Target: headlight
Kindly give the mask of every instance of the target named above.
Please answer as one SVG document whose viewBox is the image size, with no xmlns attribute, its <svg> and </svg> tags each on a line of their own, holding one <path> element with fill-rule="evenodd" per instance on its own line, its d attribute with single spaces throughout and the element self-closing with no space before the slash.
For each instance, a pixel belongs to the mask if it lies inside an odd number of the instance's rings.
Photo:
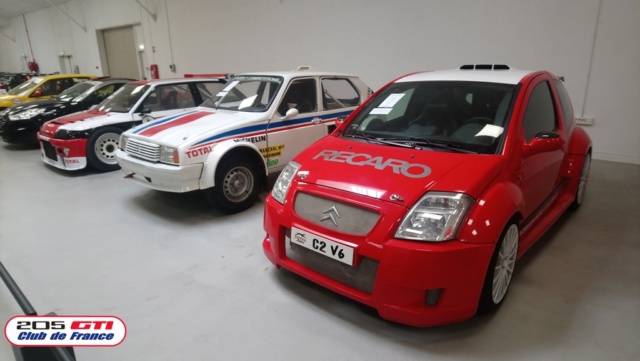
<svg viewBox="0 0 640 361">
<path fill-rule="evenodd" d="M 31 109 L 17 113 L 13 114 L 9 116 L 9 119 L 14 121 L 19 120 L 23 120 L 32 118 L 44 112 L 46 110 L 43 108 L 39 108 L 37 109 Z"/>
<path fill-rule="evenodd" d="M 119 146 L 121 150 L 125 151 L 126 147 L 127 139 L 128 141 L 128 136 L 124 135 L 121 135 L 119 142 Z"/>
<path fill-rule="evenodd" d="M 72 130 L 58 129 L 55 134 L 54 138 L 57 139 L 69 140 L 76 139 L 88 139 L 91 133 L 91 130 L 86 130 L 76 131 Z"/>
<path fill-rule="evenodd" d="M 292 160 L 282 171 L 276 181 L 274 185 L 271 193 L 272 197 L 280 203 L 283 204 L 285 199 L 292 180 L 297 171 L 300 169 L 300 165 Z"/>
<path fill-rule="evenodd" d="M 179 164 L 179 153 L 177 149 L 175 148 L 168 147 L 164 146 L 160 146 L 160 159 L 159 157 L 160 162 L 177 165 Z"/>
<path fill-rule="evenodd" d="M 461 193 L 429 192 L 421 198 L 413 207 L 404 218 L 395 235 L 396 238 L 424 241 L 429 241 L 436 242 L 450 240 L 456 237 L 461 224 L 472 205 L 474 201 L 471 197 Z"/>
</svg>

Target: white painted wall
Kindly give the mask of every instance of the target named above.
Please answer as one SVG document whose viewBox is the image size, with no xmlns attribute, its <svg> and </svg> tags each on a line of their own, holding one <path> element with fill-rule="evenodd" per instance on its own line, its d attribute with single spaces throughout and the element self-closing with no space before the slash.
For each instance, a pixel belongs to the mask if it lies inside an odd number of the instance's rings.
<svg viewBox="0 0 640 361">
<path fill-rule="evenodd" d="M 43 72 L 59 71 L 58 52 L 73 53 L 72 61 L 84 72 L 102 74 L 96 31 L 126 25 L 139 25 L 137 36 L 145 46 L 146 64 L 159 64 L 161 77 L 181 76 L 185 73 L 232 72 L 292 69 L 300 65 L 310 65 L 319 69 L 355 73 L 375 89 L 396 77 L 412 71 L 451 68 L 467 63 L 504 63 L 523 69 L 545 69 L 564 76 L 577 116 L 594 117 L 595 125 L 585 128 L 594 140 L 594 158 L 640 164 L 640 41 L 640 0 L 548 0 L 526 1 L 500 0 L 218 0 L 139 0 L 157 19 L 132 0 L 73 0 L 59 6 L 88 30 L 85 31 L 54 8 L 26 14 L 34 52 Z M 0 25 L 1 32 L 15 39 L 15 43 L 0 34 L 0 70 L 20 71 L 20 53 L 30 54 L 22 16 Z M 171 63 L 178 67 L 175 75 L 168 70 Z"/>
</svg>

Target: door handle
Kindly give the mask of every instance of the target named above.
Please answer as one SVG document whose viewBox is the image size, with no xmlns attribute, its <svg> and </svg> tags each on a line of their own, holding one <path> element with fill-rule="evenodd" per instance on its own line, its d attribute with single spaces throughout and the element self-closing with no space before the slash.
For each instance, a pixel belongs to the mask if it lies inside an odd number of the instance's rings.
<svg viewBox="0 0 640 361">
<path fill-rule="evenodd" d="M 313 118 L 312 121 L 313 124 L 319 124 L 322 120 L 322 118 L 316 117 L 317 118 Z"/>
</svg>

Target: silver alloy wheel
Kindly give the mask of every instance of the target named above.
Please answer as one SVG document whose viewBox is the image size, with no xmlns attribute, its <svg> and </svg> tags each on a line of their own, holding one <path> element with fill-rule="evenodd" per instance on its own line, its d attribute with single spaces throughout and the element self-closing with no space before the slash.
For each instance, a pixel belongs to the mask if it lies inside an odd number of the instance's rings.
<svg viewBox="0 0 640 361">
<path fill-rule="evenodd" d="M 517 227 L 515 224 L 511 224 L 504 236 L 496 261 L 493 275 L 492 298 L 494 303 L 496 304 L 500 303 L 506 294 L 513 274 L 517 254 L 519 239 L 519 232 Z"/>
<path fill-rule="evenodd" d="M 104 133 L 98 138 L 95 143 L 94 149 L 96 157 L 102 162 L 106 164 L 116 164 L 115 153 L 118 148 L 119 142 L 119 134 L 113 133 Z"/>
<path fill-rule="evenodd" d="M 582 204 L 584 199 L 587 185 L 589 177 L 591 160 L 591 155 L 587 154 L 585 157 L 584 162 L 581 173 L 575 201 L 577 205 Z"/>
<path fill-rule="evenodd" d="M 250 169 L 242 166 L 238 166 L 231 169 L 225 176 L 222 187 L 225 196 L 229 201 L 237 203 L 246 200 L 252 192 L 254 187 L 254 177 Z"/>
</svg>

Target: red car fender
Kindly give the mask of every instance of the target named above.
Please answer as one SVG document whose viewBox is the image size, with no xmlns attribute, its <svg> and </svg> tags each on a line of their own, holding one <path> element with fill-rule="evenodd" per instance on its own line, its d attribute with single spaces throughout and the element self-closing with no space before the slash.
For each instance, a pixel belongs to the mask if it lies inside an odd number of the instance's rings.
<svg viewBox="0 0 640 361">
<path fill-rule="evenodd" d="M 228 140 L 220 143 L 209 145 L 213 149 L 204 162 L 204 165 L 200 180 L 200 189 L 210 188 L 215 186 L 215 175 L 217 167 L 223 157 L 232 151 L 239 151 L 251 154 L 257 159 L 261 159 L 263 169 L 266 177 L 268 174 L 266 162 L 259 149 L 255 144 L 247 142 L 236 142 L 232 140 Z"/>
<path fill-rule="evenodd" d="M 508 182 L 499 182 L 491 187 L 476 201 L 459 234 L 458 239 L 463 242 L 478 244 L 496 243 L 505 227 L 515 215 L 518 222 L 524 208 L 524 202 L 521 190 L 514 183 Z"/>
<path fill-rule="evenodd" d="M 580 127 L 576 127 L 573 132 L 570 140 L 569 141 L 569 154 L 576 155 L 581 155 L 583 156 L 587 154 L 592 146 L 591 141 L 588 135 L 584 129 Z"/>
<path fill-rule="evenodd" d="M 570 141 L 569 139 L 568 154 L 563 165 L 563 174 L 571 180 L 566 189 L 566 193 L 574 195 L 576 193 L 586 154 L 591 153 L 592 143 L 585 130 L 580 127 L 576 127 L 573 132 Z"/>
</svg>

